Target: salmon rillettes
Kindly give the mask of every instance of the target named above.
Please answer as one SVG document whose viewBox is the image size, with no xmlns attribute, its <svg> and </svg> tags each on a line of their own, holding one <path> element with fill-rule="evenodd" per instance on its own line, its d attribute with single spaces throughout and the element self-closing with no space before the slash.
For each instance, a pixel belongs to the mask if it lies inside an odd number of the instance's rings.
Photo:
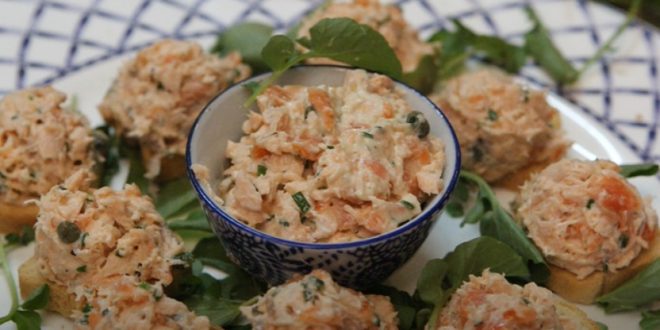
<svg viewBox="0 0 660 330">
<path fill-rule="evenodd" d="M 481 69 L 462 74 L 448 81 L 440 93 L 429 96 L 445 113 L 456 132 L 461 148 L 462 166 L 467 169 L 476 173 L 489 182 L 497 181 L 515 173 L 529 165 L 556 160 L 562 156 L 569 145 L 560 129 L 559 113 L 547 103 L 545 93 L 533 90 L 514 82 L 513 78 L 496 69 Z"/>
<path fill-rule="evenodd" d="M 518 219 L 526 229 L 528 235 L 539 248 L 548 262 L 574 273 L 580 280 L 597 271 L 615 272 L 629 265 L 643 250 L 648 248 L 654 238 L 657 225 L 657 213 L 651 206 L 650 200 L 642 198 L 636 188 L 629 183 L 621 176 L 619 167 L 608 160 L 585 161 L 565 159 L 549 166 L 526 183 L 514 203 L 514 210 Z"/>
<path fill-rule="evenodd" d="M 291 329 L 344 329 L 348 330 L 369 329 L 393 330 L 397 329 L 398 320 L 396 311 L 387 296 L 375 295 L 366 295 L 351 289 L 342 287 L 335 283 L 329 274 L 322 270 L 315 270 L 307 275 L 270 289 L 253 304 L 241 307 L 241 311 L 255 330 L 266 329 L 286 330 Z"/>
<path fill-rule="evenodd" d="M 35 229 L 36 239 L 35 255 L 41 275 L 49 281 L 66 287 L 69 293 L 87 303 L 82 310 L 73 312 L 78 327 L 96 329 L 160 329 L 164 328 L 209 329 L 209 320 L 205 317 L 198 317 L 188 310 L 184 304 L 163 296 L 162 286 L 172 282 L 171 266 L 182 262 L 174 257 L 183 252 L 183 242 L 167 228 L 148 197 L 143 196 L 135 185 L 127 185 L 123 191 L 114 191 L 108 187 L 90 190 L 86 188 L 89 175 L 84 171 L 78 171 L 62 184 L 54 187 L 38 201 L 40 211 Z"/>
<path fill-rule="evenodd" d="M 72 109 L 62 108 L 66 95 L 50 87 L 41 87 L 22 90 L 8 94 L 0 102 L 0 202 L 22 205 L 24 201 L 37 198 L 50 190 L 53 186 L 62 182 L 68 177 L 80 169 L 92 171 L 98 159 L 93 147 L 94 137 L 88 122 L 84 116 Z"/>
<path fill-rule="evenodd" d="M 347 72 L 343 85 L 337 87 L 271 86 L 257 100 L 259 111 L 250 113 L 243 125 L 244 136 L 237 142 L 228 141 L 226 155 L 231 163 L 219 185 L 219 201 L 230 215 L 266 233 L 295 241 L 310 242 L 343 242 L 357 240 L 391 231 L 420 213 L 425 202 L 443 190 L 444 145 L 438 138 L 429 134 L 429 124 L 423 114 L 412 110 L 390 78 L 360 70 Z M 193 165 L 193 169 L 202 183 L 209 179 L 208 171 L 201 165 Z"/>
<path fill-rule="evenodd" d="M 441 330 L 466 330 L 489 329 L 526 330 L 548 329 L 565 330 L 576 330 L 583 329 L 581 321 L 559 312 L 560 305 L 568 304 L 548 290 L 538 286 L 534 283 L 529 283 L 522 287 L 518 285 L 511 284 L 500 274 L 492 273 L 488 270 L 484 270 L 481 276 L 470 275 L 469 280 L 463 284 L 453 295 L 438 317 L 436 329 Z M 583 312 L 577 311 L 582 316 Z"/>
<path fill-rule="evenodd" d="M 298 37 L 309 37 L 309 30 L 317 23 L 323 19 L 344 17 L 352 19 L 358 23 L 367 25 L 382 35 L 391 47 L 401 63 L 404 72 L 412 72 L 417 68 L 423 57 L 434 53 L 433 45 L 420 40 L 417 31 L 405 21 L 401 9 L 395 5 L 383 4 L 378 0 L 355 0 L 351 2 L 339 3 L 332 1 L 322 6 L 303 21 L 298 31 Z M 342 64 L 328 59 L 310 59 L 308 63 L 319 64 Z"/>
<path fill-rule="evenodd" d="M 250 68 L 242 63 L 239 53 L 232 53 L 223 58 L 210 54 L 205 54 L 201 46 L 195 42 L 171 40 L 162 40 L 142 50 L 131 60 L 125 64 L 99 107 L 102 117 L 125 138 L 136 141 L 140 145 L 146 172 L 145 177 L 154 178 L 160 174 L 163 161 L 169 157 L 184 157 L 188 133 L 196 117 L 209 100 L 230 85 L 246 78 L 250 75 Z"/>
</svg>

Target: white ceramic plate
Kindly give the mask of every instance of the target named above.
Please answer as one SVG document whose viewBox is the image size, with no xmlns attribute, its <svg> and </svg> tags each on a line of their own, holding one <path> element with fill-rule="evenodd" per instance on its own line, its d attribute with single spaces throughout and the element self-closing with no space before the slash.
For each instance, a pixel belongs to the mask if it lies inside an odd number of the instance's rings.
<svg viewBox="0 0 660 330">
<path fill-rule="evenodd" d="M 202 0 L 186 2 L 179 0 L 142 1 L 82 0 L 56 1 L 0 1 L 0 94 L 31 85 L 50 83 L 69 94 L 77 96 L 80 108 L 94 125 L 102 123 L 96 107 L 105 93 L 122 62 L 136 49 L 164 37 L 194 39 L 209 47 L 219 29 L 243 20 L 262 21 L 283 29 L 322 1 L 282 0 Z M 660 49 L 660 33 L 653 27 L 643 24 L 636 24 L 627 30 L 616 45 L 617 52 L 589 70 L 577 84 L 561 92 L 571 103 L 552 93 L 548 99 L 562 114 L 563 126 L 569 138 L 576 141 L 568 156 L 587 159 L 604 158 L 620 163 L 638 162 L 642 159 L 660 161 L 660 144 L 654 140 L 660 123 L 660 58 L 656 54 Z M 517 42 L 529 26 L 521 8 L 525 1 L 487 0 L 455 1 L 427 0 L 397 0 L 410 23 L 425 36 L 447 23 L 447 18 L 459 18 L 466 24 L 482 33 L 496 33 Z M 552 33 L 557 45 L 576 65 L 582 63 L 623 19 L 623 15 L 612 9 L 585 1 L 537 0 L 532 3 Z M 479 234 L 475 226 L 458 227 L 460 221 L 444 216 L 438 220 L 425 244 L 405 266 L 393 274 L 387 282 L 401 289 L 412 290 L 420 270 L 429 259 L 443 256 L 458 244 Z M 635 329 L 639 320 L 639 312 L 605 315 L 597 307 L 583 306 L 591 318 L 606 324 L 612 329 Z M 632 181 L 644 195 L 653 195 L 653 207 L 660 210 L 660 182 L 655 178 L 637 178 Z M 532 64 L 523 69 L 522 79 L 541 87 L 555 89 L 550 80 Z M 33 254 L 33 245 L 10 252 L 9 258 L 14 274 L 20 264 Z M 71 328 L 71 322 L 51 313 L 44 313 L 44 329 Z M 0 277 L 0 315 L 9 309 L 10 301 L 4 278 Z M 0 329 L 14 329 L 12 324 L 4 324 Z M 511 195 L 504 192 L 498 195 L 506 200 Z M 116 179 L 116 184 L 124 180 L 121 173 Z"/>
</svg>

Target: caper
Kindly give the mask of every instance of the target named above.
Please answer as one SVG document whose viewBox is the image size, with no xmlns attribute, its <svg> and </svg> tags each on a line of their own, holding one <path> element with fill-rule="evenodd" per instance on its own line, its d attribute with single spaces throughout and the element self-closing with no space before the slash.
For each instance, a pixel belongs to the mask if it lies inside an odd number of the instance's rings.
<svg viewBox="0 0 660 330">
<path fill-rule="evenodd" d="M 410 124 L 414 131 L 416 131 L 419 138 L 424 138 L 429 134 L 430 128 L 429 123 L 421 112 L 417 111 L 413 111 L 408 114 L 406 118 L 406 122 Z"/>
<path fill-rule="evenodd" d="M 81 234 L 79 227 L 75 224 L 69 221 L 62 221 L 57 227 L 57 233 L 59 238 L 63 243 L 68 244 L 73 243 L 78 240 Z"/>
</svg>

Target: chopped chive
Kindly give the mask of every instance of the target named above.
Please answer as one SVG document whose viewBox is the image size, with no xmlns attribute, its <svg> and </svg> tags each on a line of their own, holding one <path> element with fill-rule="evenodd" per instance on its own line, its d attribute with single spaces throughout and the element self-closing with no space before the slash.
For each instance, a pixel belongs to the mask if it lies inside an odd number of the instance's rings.
<svg viewBox="0 0 660 330">
<path fill-rule="evenodd" d="M 400 203 L 405 207 L 410 210 L 414 210 L 415 208 L 415 206 L 411 203 L 405 200 L 401 200 Z"/>
<path fill-rule="evenodd" d="M 311 207 L 302 192 L 298 192 L 294 194 L 293 193 L 292 197 L 295 202 L 300 210 L 303 214 L 309 211 L 310 207 Z"/>
<path fill-rule="evenodd" d="M 279 220 L 278 222 L 281 226 L 285 227 L 289 227 L 289 225 L 290 225 L 288 221 L 284 220 Z"/>
<path fill-rule="evenodd" d="M 586 205 L 587 209 L 591 209 L 592 207 L 595 202 L 595 200 L 593 199 L 589 199 Z"/>
<path fill-rule="evenodd" d="M 264 176 L 267 172 L 267 167 L 264 165 L 259 164 L 257 168 L 257 176 Z"/>
<path fill-rule="evenodd" d="M 367 132 L 362 132 L 362 136 L 366 138 L 373 139 L 374 137 L 371 133 Z"/>
<path fill-rule="evenodd" d="M 334 146 L 333 145 L 329 145 L 328 144 L 327 149 L 334 149 Z"/>
<path fill-rule="evenodd" d="M 488 109 L 488 113 L 487 116 L 490 121 L 494 121 L 497 120 L 498 116 L 498 114 L 494 111 L 492 109 Z"/>
<path fill-rule="evenodd" d="M 86 272 L 86 265 L 83 265 L 78 267 L 77 266 L 76 270 L 78 273 L 82 273 Z"/>
<path fill-rule="evenodd" d="M 145 282 L 141 282 L 138 286 L 138 287 L 147 291 L 150 291 L 151 287 L 151 285 Z"/>
</svg>

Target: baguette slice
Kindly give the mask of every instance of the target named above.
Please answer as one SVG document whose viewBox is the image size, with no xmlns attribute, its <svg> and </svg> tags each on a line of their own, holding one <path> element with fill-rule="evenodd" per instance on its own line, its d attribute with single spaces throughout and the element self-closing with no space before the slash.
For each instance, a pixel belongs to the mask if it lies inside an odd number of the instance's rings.
<svg viewBox="0 0 660 330">
<path fill-rule="evenodd" d="M 559 299 L 560 301 L 555 305 L 557 313 L 562 320 L 570 320 L 574 325 L 574 329 L 589 330 L 599 330 L 600 328 L 597 323 L 590 319 L 585 312 L 573 304 L 563 300 Z"/>
<path fill-rule="evenodd" d="M 52 282 L 43 277 L 39 269 L 39 264 L 35 256 L 33 256 L 20 266 L 18 271 L 21 296 L 25 299 L 34 290 L 44 284 L 48 284 L 50 292 L 50 298 L 46 309 L 68 317 L 72 317 L 72 312 L 76 310 L 81 310 L 85 304 L 84 298 L 77 302 L 74 294 L 68 292 L 66 286 Z"/>
<path fill-rule="evenodd" d="M 0 233 L 18 233 L 25 226 L 30 226 L 34 225 L 39 210 L 37 206 L 33 204 L 26 205 L 2 202 L 0 202 Z"/>
<path fill-rule="evenodd" d="M 576 275 L 571 272 L 557 266 L 549 265 L 550 271 L 550 275 L 547 287 L 554 292 L 565 299 L 572 302 L 582 304 L 592 304 L 597 297 L 614 290 L 629 279 L 633 277 L 656 259 L 660 258 L 660 229 L 648 248 L 640 253 L 634 261 L 628 266 L 615 272 L 595 272 L 581 280 L 577 279 Z"/>
</svg>

